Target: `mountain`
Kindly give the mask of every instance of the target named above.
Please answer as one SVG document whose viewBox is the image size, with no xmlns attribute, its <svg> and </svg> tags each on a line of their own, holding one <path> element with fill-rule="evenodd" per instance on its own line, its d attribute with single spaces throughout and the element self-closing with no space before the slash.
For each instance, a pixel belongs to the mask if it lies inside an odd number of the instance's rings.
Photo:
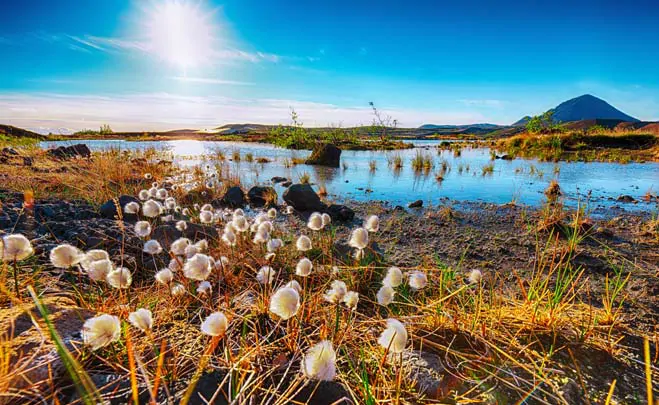
<svg viewBox="0 0 659 405">
<path fill-rule="evenodd" d="M 639 120 L 624 113 L 614 107 L 605 101 L 589 94 L 586 94 L 581 96 L 568 100 L 551 109 L 554 112 L 552 117 L 555 122 L 571 122 L 575 121 L 604 119 L 617 120 L 629 122 L 639 122 Z M 527 116 L 512 124 L 514 126 L 522 126 L 526 124 L 531 117 Z"/>
</svg>

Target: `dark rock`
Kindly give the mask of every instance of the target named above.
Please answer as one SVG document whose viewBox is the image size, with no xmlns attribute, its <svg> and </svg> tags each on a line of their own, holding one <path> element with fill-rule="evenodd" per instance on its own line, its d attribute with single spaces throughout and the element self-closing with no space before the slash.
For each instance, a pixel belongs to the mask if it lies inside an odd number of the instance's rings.
<svg viewBox="0 0 659 405">
<path fill-rule="evenodd" d="M 116 219 L 118 216 L 118 212 L 121 212 L 122 217 L 126 220 L 133 221 L 137 219 L 137 216 L 134 214 L 127 214 L 123 212 L 123 207 L 127 204 L 131 202 L 135 202 L 139 203 L 138 199 L 132 196 L 126 195 L 122 195 L 116 199 L 108 200 L 100 207 L 99 211 L 100 215 L 104 218 L 111 219 Z"/>
<path fill-rule="evenodd" d="M 250 188 L 247 194 L 250 205 L 257 207 L 261 207 L 267 205 L 269 206 L 276 205 L 277 199 L 277 193 L 273 187 L 261 186 L 255 186 Z"/>
<path fill-rule="evenodd" d="M 88 158 L 91 156 L 91 152 L 86 144 L 76 144 L 71 146 L 61 146 L 57 148 L 48 150 L 47 153 L 48 156 L 59 159 L 68 159 L 77 157 Z"/>
<path fill-rule="evenodd" d="M 405 211 L 404 207 L 400 205 L 396 205 L 394 208 L 394 211 L 398 212 Z"/>
<path fill-rule="evenodd" d="M 497 154 L 496 159 L 507 160 L 512 160 L 514 159 L 513 156 L 507 154 L 503 154 L 505 155 L 499 156 Z"/>
<path fill-rule="evenodd" d="M 284 187 L 290 187 L 292 185 L 292 181 L 288 180 L 283 182 L 280 184 Z"/>
<path fill-rule="evenodd" d="M 228 380 L 225 373 L 221 371 L 214 371 L 202 375 L 195 386 L 191 397 L 188 403 L 192 405 L 203 405 L 208 404 L 210 400 L 215 394 L 224 380 L 223 391 L 228 393 L 231 389 L 228 385 Z M 220 393 L 213 402 L 213 404 L 229 404 L 221 389 Z"/>
<path fill-rule="evenodd" d="M 416 200 L 408 205 L 409 208 L 421 208 L 423 205 L 423 201 L 421 200 Z"/>
<path fill-rule="evenodd" d="M 29 157 L 23 157 L 23 165 L 26 166 L 30 166 L 30 168 L 33 164 L 33 158 Z"/>
<path fill-rule="evenodd" d="M 237 186 L 233 186 L 228 189 L 222 198 L 221 201 L 222 204 L 233 208 L 241 207 L 245 205 L 245 194 L 241 188 Z"/>
<path fill-rule="evenodd" d="M 440 400 L 449 394 L 451 386 L 451 376 L 446 371 L 440 357 L 435 354 L 421 351 L 411 350 L 407 350 L 402 353 L 402 365 L 403 375 L 407 384 L 414 386 L 418 393 L 431 399 Z"/>
<path fill-rule="evenodd" d="M 622 195 L 618 197 L 616 201 L 621 202 L 627 203 L 631 203 L 636 202 L 635 198 L 629 195 Z"/>
<path fill-rule="evenodd" d="M 344 221 L 352 221 L 355 215 L 354 211 L 345 205 L 333 204 L 327 208 L 326 212 L 331 216 L 333 220 Z"/>
<path fill-rule="evenodd" d="M 174 223 L 165 224 L 158 226 L 152 231 L 151 238 L 157 240 L 164 247 L 168 247 L 172 242 L 181 237 L 185 237 L 193 241 L 204 239 L 218 239 L 218 230 L 211 226 L 207 226 L 188 222 L 187 227 L 184 232 L 179 231 L 176 227 Z"/>
<path fill-rule="evenodd" d="M 273 184 L 275 184 L 285 182 L 288 180 L 287 178 L 278 176 L 273 176 L 271 180 Z"/>
<path fill-rule="evenodd" d="M 325 206 L 321 201 L 319 197 L 309 184 L 293 184 L 284 191 L 283 196 L 284 201 L 298 211 L 324 211 Z"/>
<path fill-rule="evenodd" d="M 2 154 L 7 155 L 11 155 L 15 156 L 19 155 L 19 152 L 15 149 L 11 147 L 6 147 L 1 150 Z"/>
<path fill-rule="evenodd" d="M 354 403 L 350 400 L 351 396 L 347 389 L 340 383 L 336 381 L 315 381 L 311 384 L 307 384 L 292 400 L 293 403 L 303 403 L 311 405 L 329 405 L 333 404 L 340 405 L 346 405 Z"/>
<path fill-rule="evenodd" d="M 305 164 L 314 165 L 319 165 L 333 167 L 340 167 L 340 161 L 341 149 L 332 144 L 321 144 L 314 147 L 311 155 L 305 162 Z"/>
</svg>

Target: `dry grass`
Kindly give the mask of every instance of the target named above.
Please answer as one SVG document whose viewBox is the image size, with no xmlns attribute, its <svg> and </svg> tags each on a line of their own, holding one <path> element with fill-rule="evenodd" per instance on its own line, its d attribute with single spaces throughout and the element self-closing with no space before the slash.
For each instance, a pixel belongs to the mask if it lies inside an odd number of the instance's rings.
<svg viewBox="0 0 659 405">
<path fill-rule="evenodd" d="M 224 377 L 223 388 L 215 393 L 237 403 L 260 402 L 287 403 L 303 388 L 317 385 L 298 373 L 303 352 L 323 338 L 332 341 L 337 352 L 337 380 L 344 385 L 353 403 L 434 403 L 441 401 L 479 404 L 497 397 L 532 403 L 564 403 L 560 391 L 566 372 L 580 368 L 564 359 L 577 349 L 585 353 L 608 353 L 615 361 L 632 362 L 634 356 L 617 343 L 629 330 L 619 310 L 626 298 L 627 273 L 622 269 L 608 280 L 599 307 L 582 300 L 586 287 L 584 269 L 574 265 L 572 260 L 583 237 L 579 217 L 573 219 L 575 232 L 566 240 L 551 232 L 550 226 L 567 217 L 558 204 L 551 204 L 539 229 L 550 234 L 545 244 L 539 243 L 530 275 L 486 273 L 480 283 L 467 283 L 464 269 L 448 267 L 439 263 L 403 269 L 424 271 L 429 277 L 429 286 L 416 292 L 404 284 L 396 289 L 395 301 L 387 307 L 378 305 L 375 296 L 389 263 L 370 249 L 360 262 L 342 255 L 334 247 L 334 241 L 347 239 L 347 230 L 336 227 L 317 232 L 301 229 L 298 219 L 280 216 L 271 235 L 286 242 L 273 259 L 265 259 L 262 246 L 252 243 L 250 231 L 240 235 L 236 246 L 230 247 L 217 240 L 209 240 L 209 256 L 227 256 L 230 265 L 215 270 L 208 279 L 214 284 L 211 297 L 195 294 L 196 283 L 176 272 L 176 281 L 185 284 L 186 294 L 173 298 L 167 287 L 154 283 L 151 273 L 124 292 L 79 277 L 76 269 L 61 278 L 48 266 L 28 262 L 19 264 L 21 286 L 35 285 L 38 293 L 61 291 L 73 296 L 81 307 L 119 316 L 125 322 L 128 312 L 147 307 L 154 313 L 154 328 L 148 335 L 125 326 L 120 341 L 93 353 L 79 344 L 73 353 L 85 369 L 122 374 L 134 387 L 147 386 L 159 397 L 167 397 L 175 386 L 203 372 L 216 371 Z M 91 162 L 76 162 L 70 172 L 54 174 L 47 184 L 67 184 L 63 189 L 53 190 L 32 185 L 40 177 L 26 172 L 16 174 L 24 183 L 9 182 L 18 190 L 34 189 L 37 198 L 53 195 L 99 202 L 122 193 L 134 193 L 143 186 L 144 172 L 158 179 L 170 174 L 155 164 L 133 162 L 111 153 L 96 155 Z M 389 316 L 404 322 L 411 339 L 408 346 L 439 355 L 446 370 L 434 398 L 422 397 L 400 366 L 400 358 L 389 356 L 376 342 Z M 296 317 L 285 322 L 268 312 L 270 298 L 275 288 L 295 278 L 303 287 L 301 307 Z M 325 302 L 322 296 L 336 278 L 361 295 L 357 311 Z M 294 275 L 295 265 L 302 254 L 295 249 L 295 239 L 301 232 L 311 237 L 314 248 L 305 254 L 314 262 L 314 272 L 306 279 Z M 220 309 L 230 320 L 229 332 L 220 339 L 209 338 L 199 331 L 200 320 Z M 0 339 L 0 387 L 6 387 L 16 372 L 6 348 L 13 342 Z M 11 292 L 10 266 L 5 263 L 0 274 L 3 302 L 31 302 L 27 294 L 16 295 Z M 267 263 L 277 271 L 272 285 L 260 285 L 254 277 L 256 270 Z M 42 381 L 41 395 L 50 403 L 63 388 L 61 381 Z M 436 212 L 446 222 L 457 217 L 449 205 Z M 203 185 L 204 171 L 199 169 L 192 173 Z M 608 392 L 590 392 L 592 399 L 605 397 Z M 641 376 L 638 391 L 643 396 L 645 376 Z M 207 195 L 193 202 L 206 202 L 213 196 Z M 378 242 L 377 232 L 370 237 Z M 628 377 L 636 383 L 639 376 Z"/>
</svg>

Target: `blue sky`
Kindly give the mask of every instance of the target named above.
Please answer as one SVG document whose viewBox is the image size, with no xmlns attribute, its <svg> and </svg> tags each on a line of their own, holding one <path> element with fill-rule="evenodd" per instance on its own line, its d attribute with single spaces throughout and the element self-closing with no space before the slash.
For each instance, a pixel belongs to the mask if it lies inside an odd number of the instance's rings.
<svg viewBox="0 0 659 405">
<path fill-rule="evenodd" d="M 562 101 L 586 93 L 597 95 L 629 114 L 645 120 L 659 120 L 659 4 L 656 0 L 627 2 L 570 0 L 509 2 L 501 1 L 346 1 L 164 0 L 44 1 L 30 0 L 0 4 L 0 55 L 0 122 L 53 132 L 96 127 L 106 122 L 117 130 L 209 128 L 231 122 L 287 123 L 292 106 L 306 126 L 370 124 L 369 100 L 406 127 L 430 123 L 455 124 L 481 122 L 508 124 L 524 115 L 542 112 Z"/>
</svg>

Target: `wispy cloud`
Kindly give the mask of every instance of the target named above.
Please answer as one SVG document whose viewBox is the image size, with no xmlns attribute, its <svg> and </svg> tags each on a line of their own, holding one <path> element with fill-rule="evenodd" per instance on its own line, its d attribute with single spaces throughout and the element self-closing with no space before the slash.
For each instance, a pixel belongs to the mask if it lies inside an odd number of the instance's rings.
<svg viewBox="0 0 659 405">
<path fill-rule="evenodd" d="M 252 82 L 235 81 L 231 80 L 227 80 L 212 78 L 199 77 L 177 76 L 170 79 L 182 82 L 198 83 L 209 84 L 226 85 L 251 86 L 256 84 Z"/>
<path fill-rule="evenodd" d="M 198 96 L 184 96 L 167 93 L 153 93 L 104 96 L 48 94 L 0 94 L 0 122 L 31 128 L 96 128 L 103 124 L 110 124 L 114 130 L 161 130 L 181 128 L 213 128 L 227 123 L 246 122 L 269 124 L 290 123 L 290 108 L 294 108 L 305 126 L 326 126 L 331 124 L 347 126 L 370 124 L 372 120 L 372 111 L 367 107 L 355 107 L 296 100 L 278 99 L 241 99 L 217 96 L 202 97 Z M 441 112 L 384 108 L 385 112 L 398 120 L 401 126 L 410 127 L 428 123 L 462 124 L 466 122 L 481 122 L 485 118 L 478 113 L 467 113 L 459 111 L 445 111 Z"/>
</svg>

